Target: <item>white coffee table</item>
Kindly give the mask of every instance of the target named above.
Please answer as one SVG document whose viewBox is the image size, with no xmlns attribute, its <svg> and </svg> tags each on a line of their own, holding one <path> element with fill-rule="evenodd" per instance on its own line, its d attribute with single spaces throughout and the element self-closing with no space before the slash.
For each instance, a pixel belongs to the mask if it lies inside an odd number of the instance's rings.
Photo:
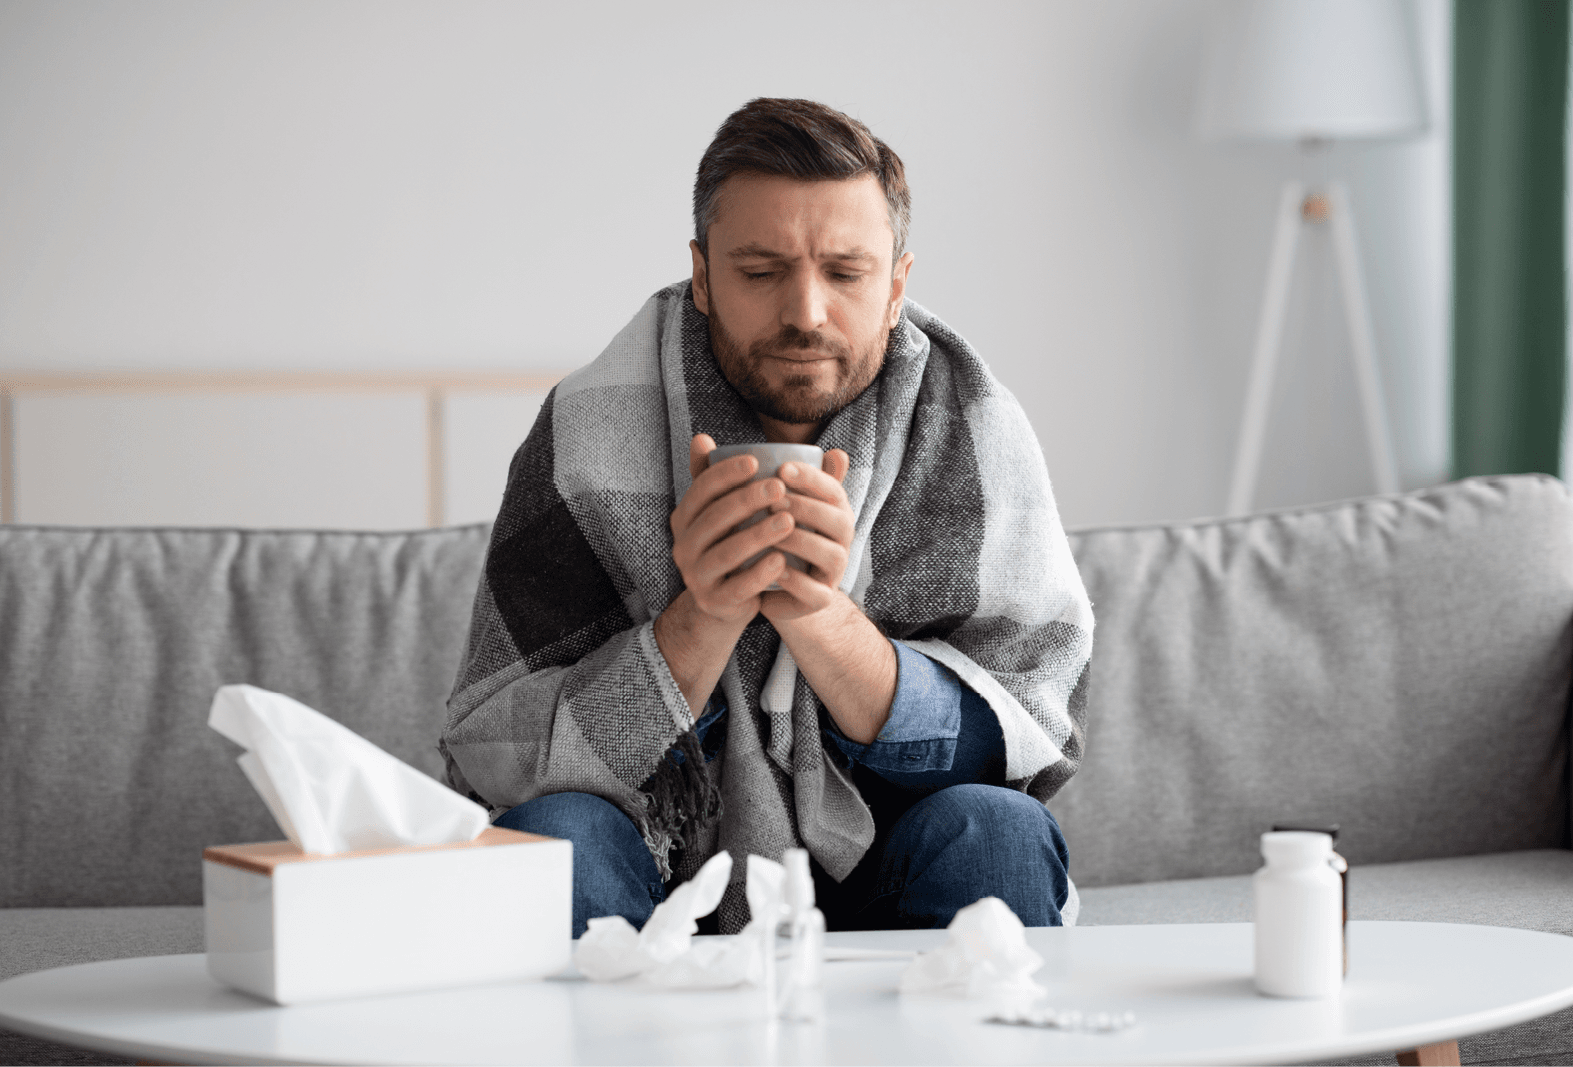
<svg viewBox="0 0 1573 1067">
<path fill-rule="evenodd" d="M 825 1021 L 768 1025 L 756 990 L 664 993 L 632 985 L 561 979 L 281 1008 L 220 988 L 208 978 L 201 954 L 93 963 L 19 976 L 0 984 L 0 1025 L 36 1036 L 151 1060 L 211 1063 L 1194 1063 L 1260 1063 L 1317 1059 L 1418 1048 L 1517 1023 L 1573 1005 L 1573 938 L 1507 928 L 1423 923 L 1351 923 L 1351 968 L 1344 995 L 1334 1002 L 1283 1001 L 1258 996 L 1251 985 L 1252 931 L 1248 924 L 1103 927 L 1028 930 L 1029 940 L 1048 962 L 1037 977 L 1050 991 L 1045 1004 L 1087 1012 L 1133 1010 L 1138 1025 L 1114 1034 L 1068 1033 L 986 1024 L 987 1004 L 935 997 L 901 997 L 895 990 L 904 962 L 889 959 L 827 964 Z M 831 946 L 866 949 L 923 949 L 939 943 L 943 931 L 830 934 Z"/>
</svg>

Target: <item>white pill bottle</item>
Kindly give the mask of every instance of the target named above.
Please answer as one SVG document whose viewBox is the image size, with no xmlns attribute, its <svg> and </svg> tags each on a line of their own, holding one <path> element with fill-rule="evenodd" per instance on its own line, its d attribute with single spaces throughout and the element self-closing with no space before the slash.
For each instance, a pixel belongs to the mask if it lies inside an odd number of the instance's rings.
<svg viewBox="0 0 1573 1067">
<path fill-rule="evenodd" d="M 1255 983 L 1259 992 L 1273 997 L 1326 998 L 1340 994 L 1344 972 L 1343 917 L 1343 887 L 1329 833 L 1289 831 L 1262 834 L 1261 850 L 1266 863 L 1253 877 L 1255 924 Z"/>
</svg>

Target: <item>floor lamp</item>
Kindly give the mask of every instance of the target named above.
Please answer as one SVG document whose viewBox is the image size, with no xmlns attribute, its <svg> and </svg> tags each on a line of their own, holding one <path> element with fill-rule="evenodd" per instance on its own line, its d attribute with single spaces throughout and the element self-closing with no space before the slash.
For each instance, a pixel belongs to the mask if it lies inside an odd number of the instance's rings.
<svg viewBox="0 0 1573 1067">
<path fill-rule="evenodd" d="M 1418 79 L 1400 0 L 1227 0 L 1216 8 L 1201 96 L 1199 125 L 1204 136 L 1219 140 L 1300 142 L 1310 153 L 1335 140 L 1369 140 L 1411 136 L 1425 128 Z M 1308 191 L 1303 183 L 1291 180 L 1282 188 L 1229 491 L 1228 514 L 1249 512 L 1258 475 L 1300 235 L 1306 226 L 1329 225 L 1377 491 L 1396 492 L 1398 483 L 1350 200 L 1346 187 L 1338 180 Z"/>
</svg>

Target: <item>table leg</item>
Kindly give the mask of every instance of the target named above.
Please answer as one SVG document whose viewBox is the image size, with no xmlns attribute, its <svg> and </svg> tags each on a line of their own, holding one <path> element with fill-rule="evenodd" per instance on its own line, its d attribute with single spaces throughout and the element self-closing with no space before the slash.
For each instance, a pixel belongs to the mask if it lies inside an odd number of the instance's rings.
<svg viewBox="0 0 1573 1067">
<path fill-rule="evenodd" d="M 1401 1051 L 1396 1054 L 1397 1062 L 1404 1067 L 1459 1067 L 1461 1062 L 1459 1048 L 1455 1040 L 1420 1046 L 1410 1050 Z"/>
</svg>

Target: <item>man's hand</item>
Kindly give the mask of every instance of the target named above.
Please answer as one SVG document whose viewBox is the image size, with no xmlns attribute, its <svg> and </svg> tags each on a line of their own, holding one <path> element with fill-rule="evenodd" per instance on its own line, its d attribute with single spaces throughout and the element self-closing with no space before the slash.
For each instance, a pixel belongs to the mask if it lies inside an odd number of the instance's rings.
<svg viewBox="0 0 1573 1067">
<path fill-rule="evenodd" d="M 773 513 L 792 516 L 793 528 L 775 547 L 795 554 L 811 567 L 807 573 L 784 567 L 776 579 L 781 590 L 764 593 L 760 610 L 775 625 L 799 619 L 831 607 L 839 597 L 838 587 L 847 568 L 854 530 L 854 516 L 842 483 L 851 463 L 847 453 L 837 448 L 824 455 L 823 470 L 793 462 L 783 464 L 778 475 L 788 493 L 770 504 Z"/>
<path fill-rule="evenodd" d="M 693 714 L 697 716 L 712 692 L 739 636 L 761 609 L 761 592 L 787 568 L 780 552 L 770 552 L 747 569 L 737 569 L 750 557 L 782 542 L 793 532 L 793 516 L 782 511 L 747 529 L 732 533 L 736 525 L 760 510 L 769 510 L 787 495 L 783 482 L 775 477 L 751 483 L 759 464 L 753 456 L 738 456 L 710 468 L 707 457 L 716 446 L 710 435 L 698 434 L 690 443 L 691 486 L 672 514 L 673 556 L 686 587 L 656 621 L 654 637 Z"/>
<path fill-rule="evenodd" d="M 794 553 L 811 565 L 807 574 L 785 567 L 776 580 L 782 589 L 763 594 L 761 610 L 775 627 L 808 682 L 845 736 L 864 745 L 876 739 L 889 716 L 898 680 L 895 649 L 839 587 L 849 561 L 854 529 L 854 516 L 842 484 L 851 463 L 846 453 L 838 449 L 826 453 L 822 471 L 796 463 L 782 465 L 779 478 L 790 492 L 771 506 L 776 512 L 793 515 L 795 529 L 775 547 Z"/>
<path fill-rule="evenodd" d="M 739 455 L 710 468 L 707 455 L 717 446 L 708 434 L 694 436 L 689 452 L 693 484 L 669 519 L 674 539 L 673 558 L 697 607 L 706 615 L 721 621 L 749 621 L 760 611 L 762 590 L 777 580 L 785 562 L 780 553 L 770 553 L 745 570 L 737 570 L 751 557 L 793 536 L 793 514 L 777 509 L 787 494 L 782 478 L 770 478 L 750 483 L 758 468 L 757 458 Z M 777 512 L 754 526 L 732 533 L 734 527 L 760 510 Z"/>
<path fill-rule="evenodd" d="M 839 588 L 849 560 L 855 520 L 842 485 L 850 459 L 841 449 L 826 453 L 823 471 L 795 463 L 784 464 L 778 477 L 749 482 L 759 467 L 752 456 L 735 457 L 712 468 L 707 463 L 715 441 L 701 433 L 690 443 L 692 485 L 672 515 L 673 555 L 687 587 L 655 621 L 656 640 L 693 714 L 707 702 L 744 628 L 762 611 L 775 627 L 809 683 L 846 736 L 863 744 L 875 739 L 888 717 L 896 686 L 896 657 L 890 643 Z M 810 565 L 807 574 L 786 567 L 780 550 L 791 551 Z M 771 513 L 763 522 L 733 533 L 734 526 L 763 508 Z M 747 559 L 762 551 L 767 553 L 751 567 L 737 570 Z M 775 581 L 780 590 L 764 592 Z"/>
</svg>

